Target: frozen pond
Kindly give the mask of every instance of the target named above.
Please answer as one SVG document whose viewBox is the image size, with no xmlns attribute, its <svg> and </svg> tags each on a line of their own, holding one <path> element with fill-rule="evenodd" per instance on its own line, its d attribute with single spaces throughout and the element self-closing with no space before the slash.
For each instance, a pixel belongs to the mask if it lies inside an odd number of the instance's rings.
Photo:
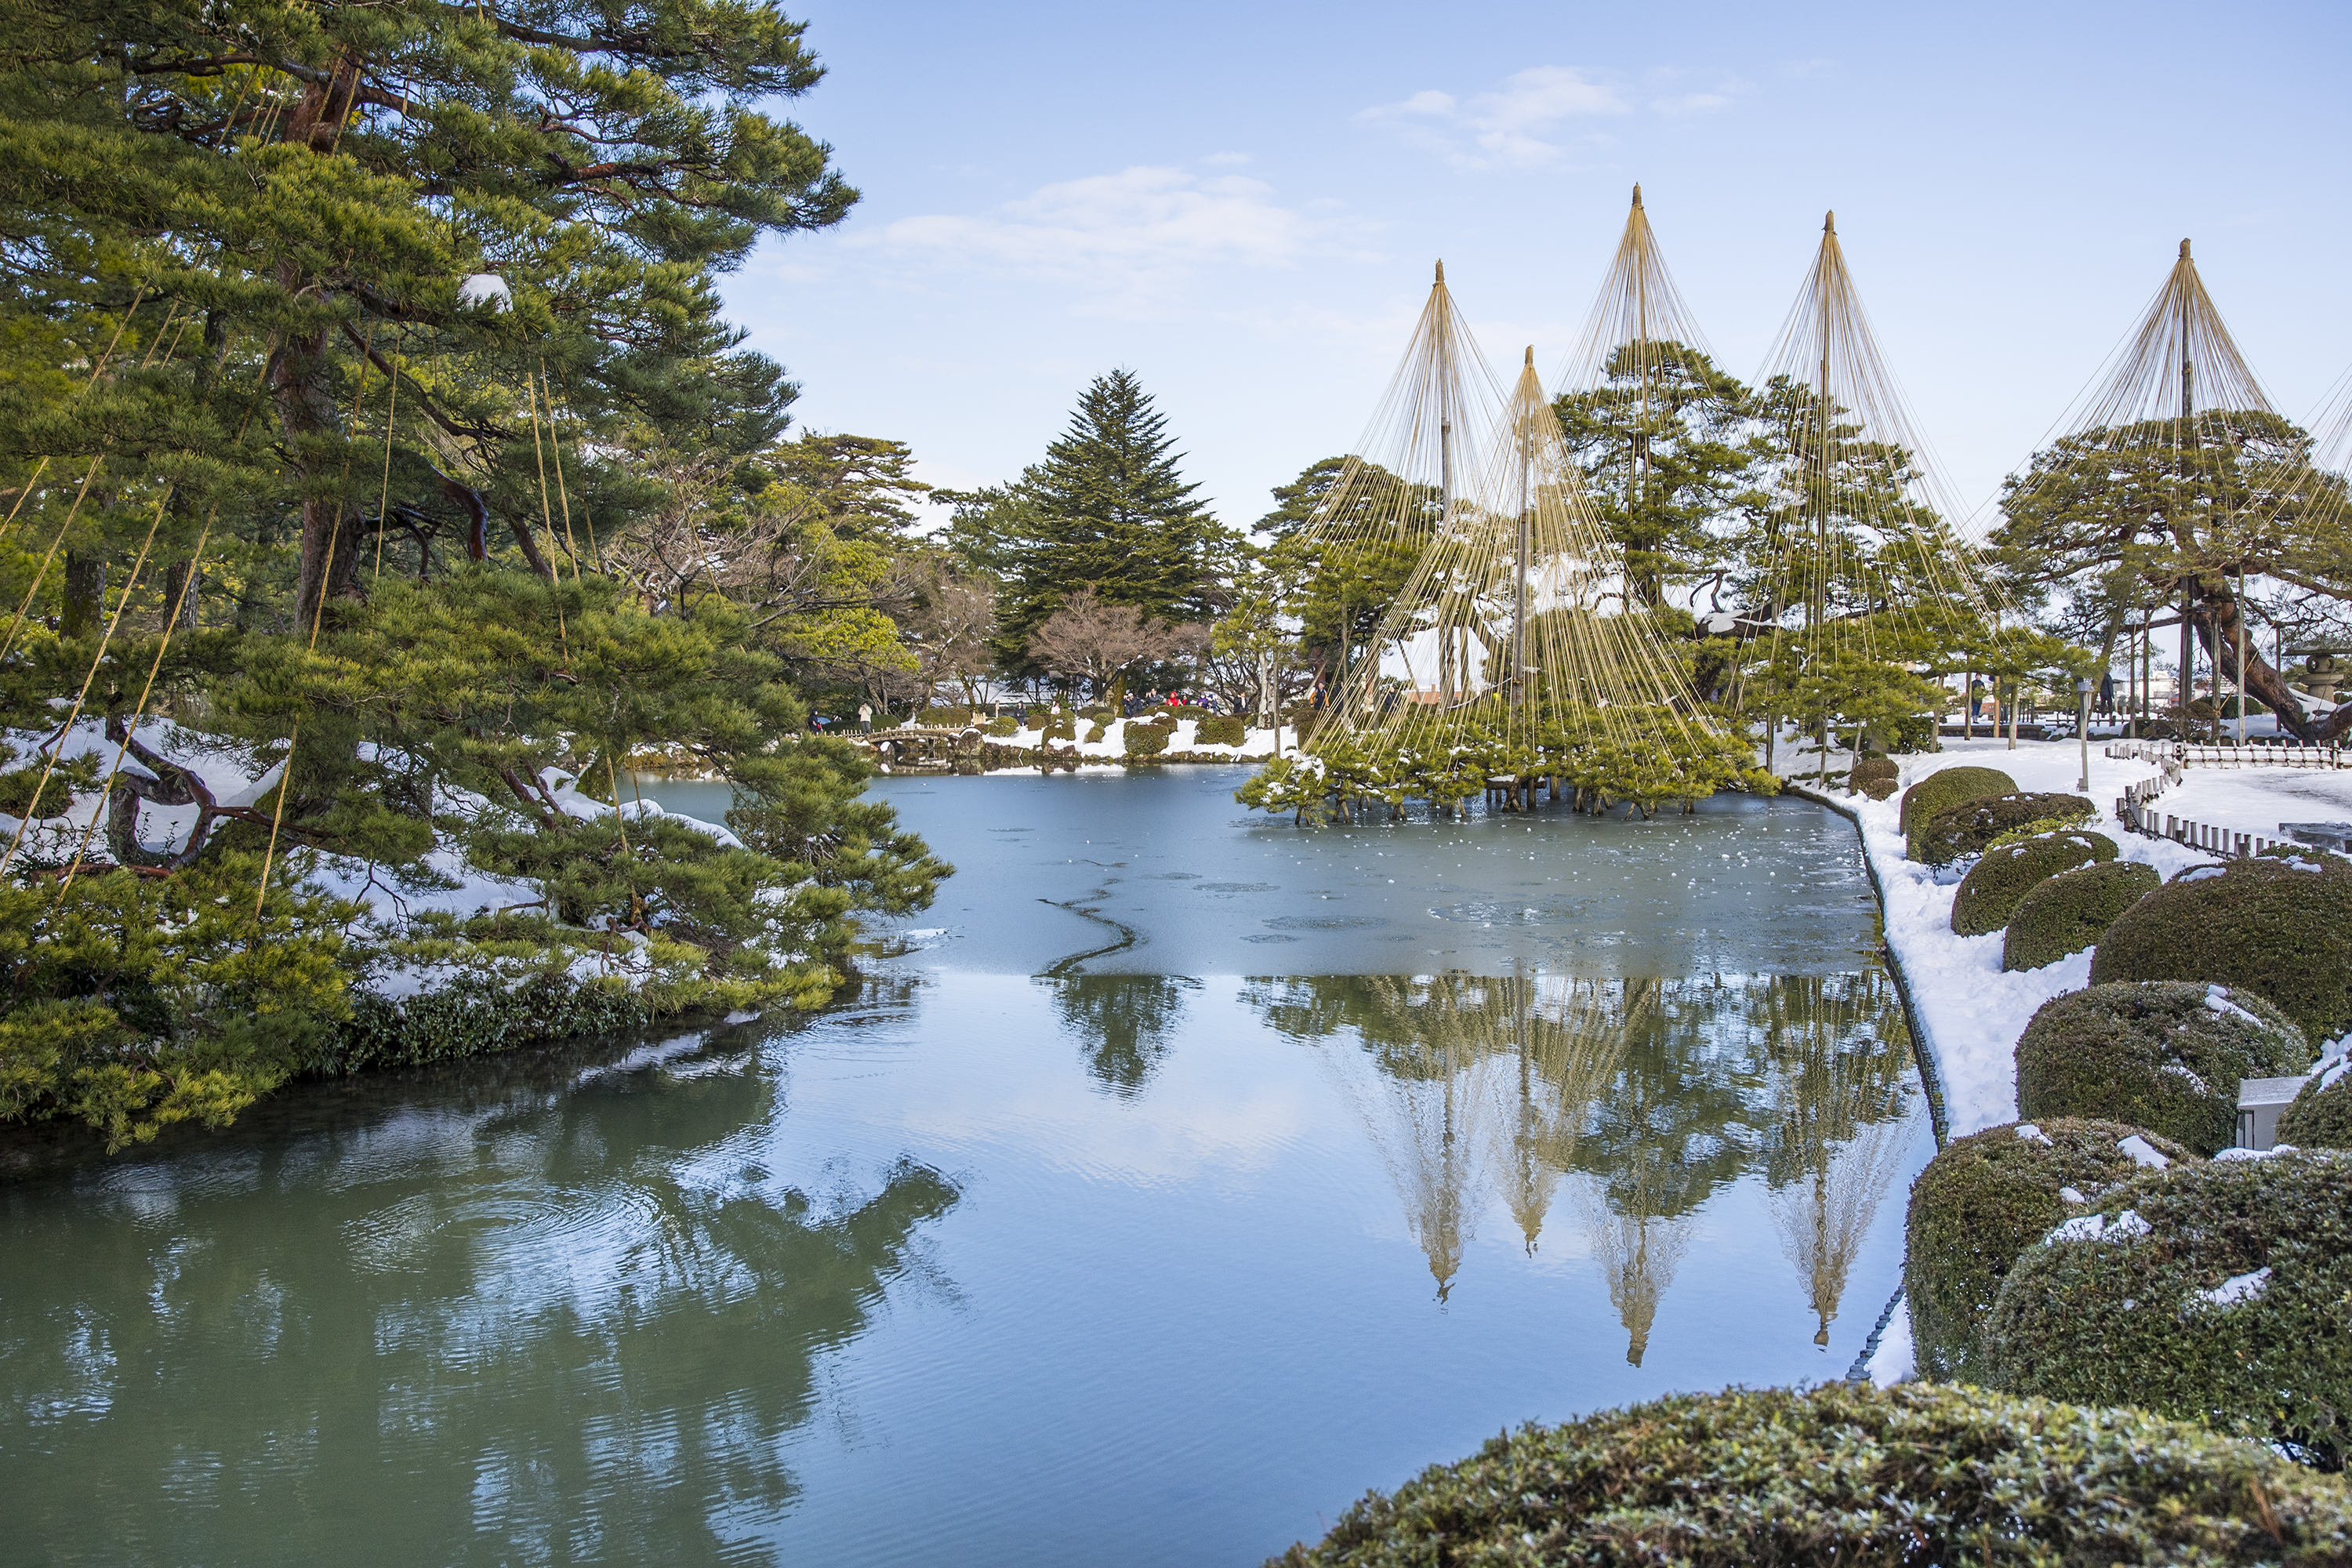
<svg viewBox="0 0 2352 1568">
<path fill-rule="evenodd" d="M 1250 1563 L 1319 1530 L 1352 1500 L 1528 1418 L 1558 1419 L 1668 1391 L 1842 1376 L 1897 1280 L 1904 1188 L 1932 1146 L 1852 828 L 1817 806 L 1733 797 L 1645 823 L 1548 815 L 1297 833 L 1234 805 L 1238 769 L 1135 774 L 881 781 L 877 786 L 959 871 L 857 998 L 816 1018 L 588 1051 L 537 1054 L 307 1090 L 233 1134 L 0 1186 L 0 1463 L 13 1554 L 58 1563 Z M 681 783 L 651 788 L 672 809 L 717 816 L 722 791 Z"/>
</svg>

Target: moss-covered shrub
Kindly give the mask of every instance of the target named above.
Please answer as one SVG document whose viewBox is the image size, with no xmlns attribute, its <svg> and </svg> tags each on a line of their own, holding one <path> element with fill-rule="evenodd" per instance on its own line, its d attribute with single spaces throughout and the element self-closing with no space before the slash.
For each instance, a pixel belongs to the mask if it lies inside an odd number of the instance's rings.
<svg viewBox="0 0 2352 1568">
<path fill-rule="evenodd" d="M 2155 1159 L 2176 1161 L 2195 1157 L 2173 1142 L 2126 1124 L 2105 1121 L 2055 1119 L 2046 1121 L 2009 1123 L 1955 1141 L 1939 1152 L 1912 1184 L 1908 1209 L 1905 1286 L 1918 1367 L 1928 1376 L 1968 1381 L 1978 1331 L 2014 1260 L 2052 1229 L 2116 1183 L 2131 1178 Z"/>
<path fill-rule="evenodd" d="M 2101 984 L 2053 998 L 2036 1011 L 2015 1047 L 2019 1109 L 2029 1119 L 2076 1117 L 2105 1119 L 2149 1129 L 2207 1156 L 2234 1142 L 2238 1079 L 2303 1072 L 2313 1059 L 2307 1038 L 2281 1012 L 2256 995 L 2214 984 L 2158 982 Z"/>
<path fill-rule="evenodd" d="M 1013 715 L 1002 715 L 992 720 L 986 727 L 985 732 L 992 737 L 1007 738 L 1018 733 L 1018 722 Z"/>
<path fill-rule="evenodd" d="M 2120 851 L 2112 839 L 2099 834 L 2085 831 L 2042 836 L 1989 848 L 1962 881 L 1956 894 L 1949 923 L 1956 934 L 1983 935 L 2005 928 L 2024 895 L 2051 878 L 2091 865 L 2116 860 Z"/>
<path fill-rule="evenodd" d="M 1884 784 L 1890 789 L 1899 780 L 1899 766 L 1891 758 L 1882 755 L 1868 755 L 1857 760 L 1849 771 L 1848 779 L 1850 792 L 1862 792 L 1874 784 Z M 1874 795 L 1873 798 L 1885 798 L 1883 791 Z"/>
<path fill-rule="evenodd" d="M 1142 759 L 1156 756 L 1167 750 L 1171 729 L 1153 724 L 1130 721 L 1123 727 L 1123 753 L 1129 759 Z"/>
<path fill-rule="evenodd" d="M 2028 889 L 2011 916 L 2004 942 L 2002 968 L 2008 971 L 2038 969 L 2094 946 L 2115 920 L 2160 883 L 2155 868 L 2141 862 L 2113 860 L 2058 875 Z"/>
<path fill-rule="evenodd" d="M 1057 716 L 1049 713 L 1042 721 L 1040 743 L 1056 741 L 1071 742 L 1076 739 L 1076 717 L 1066 710 Z"/>
<path fill-rule="evenodd" d="M 1196 731 L 1195 744 L 1239 746 L 1245 742 L 1247 731 L 1247 719 L 1242 715 L 1212 715 L 1201 717 Z"/>
<path fill-rule="evenodd" d="M 974 715 L 969 707 L 926 707 L 917 714 L 917 723 L 923 727 L 961 728 L 970 724 Z"/>
<path fill-rule="evenodd" d="M 1960 766 L 1941 770 L 1917 781 L 1906 790 L 1899 805 L 1898 826 L 1907 832 L 1922 826 L 1942 809 L 1969 799 L 2015 793 L 2019 786 L 2005 772 L 1989 767 Z"/>
<path fill-rule="evenodd" d="M 1316 1546 L 1297 1545 L 1276 1562 L 1297 1568 L 1504 1568 L 1504 1564 L 1855 1565 L 2339 1563 L 2352 1533 L 2352 1489 L 2261 1448 L 2130 1409 L 2089 1409 L 2005 1397 L 1981 1389 L 1911 1383 L 1885 1390 L 1839 1383 L 1803 1392 L 1770 1389 L 1678 1395 L 1553 1427 L 1531 1426 L 1488 1441 L 1474 1458 L 1431 1468 L 1390 1495 L 1371 1494 L 1351 1507 Z"/>
<path fill-rule="evenodd" d="M 2300 1148 L 2352 1150 L 2352 1061 L 2338 1055 L 2315 1071 L 2286 1110 L 2281 1114 L 2276 1130 L 2276 1142 Z"/>
<path fill-rule="evenodd" d="M 2062 794 L 2024 792 L 1973 799 L 1942 808 L 1912 834 L 1914 858 L 1934 866 L 1948 866 L 1962 858 L 1982 853 L 2003 838 L 2021 839 L 2039 834 L 2074 829 L 2095 817 L 2095 808 L 2083 796 Z"/>
<path fill-rule="evenodd" d="M 2341 1468 L 2352 1433 L 2352 1155 L 2312 1151 L 2172 1167 L 2120 1185 L 2023 1256 L 2011 1271 L 1982 1331 L 1980 1365 L 1987 1383 L 2012 1392 L 2104 1405 L 2126 1403 L 2242 1437 L 2289 1445 L 2326 1468 Z"/>
<path fill-rule="evenodd" d="M 1105 723 L 1097 721 L 1090 723 L 1085 738 L 1087 744 L 1101 743 L 1107 738 L 1107 727 Z M 1126 733 L 1132 733 L 1133 726 L 1131 723 L 1127 727 Z"/>
<path fill-rule="evenodd" d="M 2315 1039 L 2335 1037 L 2352 1026 L 2352 863 L 2327 854 L 2290 852 L 2189 868 L 2117 917 L 2098 943 L 2090 978 L 2095 983 L 2147 980 L 2219 981 L 2266 997 Z"/>
</svg>

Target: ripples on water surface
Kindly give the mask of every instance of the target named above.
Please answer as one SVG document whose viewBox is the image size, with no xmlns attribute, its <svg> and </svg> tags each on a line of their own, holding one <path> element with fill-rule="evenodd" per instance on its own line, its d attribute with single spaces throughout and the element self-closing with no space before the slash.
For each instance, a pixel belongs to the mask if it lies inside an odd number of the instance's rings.
<svg viewBox="0 0 2352 1568">
<path fill-rule="evenodd" d="M 1556 1419 L 1671 1390 L 1841 1375 L 1897 1278 L 1903 1186 L 1931 1148 L 1851 829 L 1812 806 L 1733 798 L 1644 824 L 1557 816 L 1303 833 L 1239 819 L 1230 772 L 883 783 L 879 787 L 960 870 L 863 995 L 820 1018 L 611 1050 L 541 1054 L 307 1090 L 230 1135 L 1 1184 L 0 1558 L 60 1562 L 1249 1563 L 1320 1529 L 1352 1500 L 1528 1418 Z M 673 809 L 717 816 L 720 792 L 684 783 L 657 789 Z"/>
</svg>

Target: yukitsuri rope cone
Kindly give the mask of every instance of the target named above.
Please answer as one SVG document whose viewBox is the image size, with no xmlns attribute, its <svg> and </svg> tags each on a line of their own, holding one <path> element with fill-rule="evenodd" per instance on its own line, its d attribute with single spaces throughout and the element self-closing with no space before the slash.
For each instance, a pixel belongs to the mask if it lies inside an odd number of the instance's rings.
<svg viewBox="0 0 2352 1568">
<path fill-rule="evenodd" d="M 1329 711 L 1307 741 L 1307 789 L 1327 788 L 1337 800 L 1384 798 L 1395 814 L 1414 795 L 1447 815 L 1481 791 L 1507 808 L 1530 807 L 1541 784 L 1557 796 L 1572 784 L 1581 803 L 1689 801 L 1745 776 L 1749 762 L 1746 742 L 1721 733 L 1691 697 L 1651 615 L 1629 605 L 1624 561 L 1585 502 L 1578 471 L 1529 352 L 1509 393 L 1495 395 L 1440 272 L 1403 363 L 1367 437 L 1305 534 L 1326 572 L 1370 585 L 1388 599 L 1367 636 L 1343 634 L 1344 657 L 1329 679 Z"/>
</svg>

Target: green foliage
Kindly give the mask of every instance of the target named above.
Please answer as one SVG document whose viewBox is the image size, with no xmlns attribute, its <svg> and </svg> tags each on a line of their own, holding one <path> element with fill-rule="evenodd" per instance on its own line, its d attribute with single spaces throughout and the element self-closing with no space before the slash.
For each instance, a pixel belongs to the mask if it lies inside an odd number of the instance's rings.
<svg viewBox="0 0 2352 1568">
<path fill-rule="evenodd" d="M 2099 942 L 2090 975 L 2094 983 L 2150 980 L 2218 981 L 2267 998 L 2314 1039 L 2334 1038 L 2352 1027 L 2352 862 L 2315 851 L 2281 854 L 2186 869 L 2118 917 Z"/>
<path fill-rule="evenodd" d="M 2026 890 L 2011 914 L 2004 941 L 2002 965 L 2005 972 L 2038 969 L 2095 945 L 2115 920 L 2158 885 L 2160 879 L 2153 868 L 2137 861 L 2111 860 L 2058 875 Z"/>
<path fill-rule="evenodd" d="M 1924 1374 L 1946 1381 L 1971 1381 L 1980 1327 L 2014 1261 L 2053 1228 L 2111 1186 L 2140 1173 L 2140 1159 L 2119 1145 L 2135 1135 L 2165 1158 L 2179 1162 L 2195 1157 L 2166 1138 L 2116 1121 L 2054 1119 L 2042 1122 L 2006 1123 L 1949 1142 L 1913 1183 L 1907 1214 L 1904 1283 L 1917 1365 Z"/>
<path fill-rule="evenodd" d="M 2341 1057 L 2315 1072 L 2280 1118 L 2275 1131 L 2277 1142 L 2309 1149 L 2352 1150 L 2352 1079 L 2348 1079 Z"/>
<path fill-rule="evenodd" d="M 997 717 L 987 724 L 985 731 L 989 736 L 998 738 L 1008 738 L 1018 732 L 1018 722 L 1013 716 L 1008 714 Z"/>
<path fill-rule="evenodd" d="M 361 911 L 353 906 L 272 886 L 256 912 L 258 858 L 231 854 L 172 878 L 142 878 L 124 869 L 79 877 L 70 885 L 0 883 L 0 963 L 8 977 L 0 1014 L 0 1121 L 79 1120 L 104 1134 L 110 1151 L 151 1139 L 162 1127 L 190 1119 L 218 1128 L 317 1055 L 349 1013 L 344 931 Z"/>
<path fill-rule="evenodd" d="M 1370 1494 L 1352 1506 L 1316 1546 L 1295 1545 L 1277 1562 L 1292 1568 L 1377 1568 L 1573 1563 L 1606 1567 L 1748 1568 L 1759 1564 L 2099 1564 L 2152 1563 L 2309 1565 L 2337 1562 L 2352 1544 L 2352 1490 L 2260 1448 L 2134 1410 L 2083 1408 L 1919 1383 L 1885 1390 L 1837 1383 L 1804 1392 L 1777 1389 L 1677 1395 L 1550 1428 L 1531 1425 L 1489 1440 L 1474 1458 L 1429 1468 L 1391 1495 Z"/>
<path fill-rule="evenodd" d="M 2095 808 L 2084 797 L 2063 794 L 2020 793 L 1967 800 L 1942 808 L 1912 834 L 1918 859 L 1939 868 L 1984 852 L 2004 840 L 2066 832 L 2095 818 Z"/>
<path fill-rule="evenodd" d="M 2278 1008 L 2242 989 L 2178 982 L 2097 984 L 2055 997 L 2038 1009 L 2015 1047 L 2018 1107 L 2028 1118 L 2100 1118 L 2146 1127 L 2208 1157 L 2235 1142 L 2238 1082 L 2242 1078 L 2286 1075 L 2306 1069 L 2314 1055 L 2305 1035 Z"/>
<path fill-rule="evenodd" d="M 1133 373 L 1120 368 L 1096 379 L 1083 394 L 1066 433 L 1050 445 L 1044 461 L 1025 472 L 1018 486 L 1024 503 L 1007 521 L 1020 531 L 1002 547 L 1010 569 L 995 647 L 1006 668 L 1030 670 L 1028 639 L 1072 592 L 1090 587 L 1104 603 L 1139 609 L 1149 617 L 1173 623 L 1206 618 L 1210 560 L 1220 530 L 1178 472 L 1175 440 Z"/>
<path fill-rule="evenodd" d="M 1210 715 L 1200 717 L 1195 732 L 1195 743 L 1203 746 L 1213 745 L 1240 746 L 1246 741 L 1248 721 L 1244 715 Z"/>
<path fill-rule="evenodd" d="M 1156 756 L 1166 751 L 1172 729 L 1156 724 L 1130 721 L 1123 726 L 1123 752 L 1129 760 L 1139 760 Z"/>
<path fill-rule="evenodd" d="M 2027 1252 L 2011 1270 L 1983 1330 L 1981 1367 L 1987 1384 L 2021 1394 L 2099 1404 L 2128 1404 L 2242 1438 L 2284 1445 L 2319 1468 L 2341 1470 L 2352 1440 L 2352 1156 L 2315 1150 L 2257 1160 L 2177 1165 L 2111 1189 L 2074 1226 L 2101 1226 L 2097 1238 L 2051 1237 Z"/>
<path fill-rule="evenodd" d="M 1947 807 L 1969 799 L 2016 793 L 2016 782 L 2000 770 L 1984 767 L 1961 766 L 1939 770 L 1915 783 L 1904 794 L 1899 806 L 1898 826 L 1913 836 L 1910 850 L 1911 858 L 1919 858 L 1917 835 L 1930 818 Z"/>
<path fill-rule="evenodd" d="M 1672 342 L 1622 346 L 1609 358 L 1599 386 L 1561 395 L 1553 404 L 1568 449 L 1578 462 L 1597 520 L 1623 552 L 1635 595 L 1647 606 L 1662 604 L 1666 585 L 1703 582 L 1727 564 L 1727 542 L 1717 522 L 1738 505 L 1755 480 L 1750 469 L 1761 454 L 1749 416 L 1749 391 L 1697 349 Z"/>
<path fill-rule="evenodd" d="M 1848 776 L 1850 790 L 1862 791 L 1874 784 L 1885 784 L 1886 789 L 1874 793 L 1874 798 L 1884 799 L 1899 779 L 1899 765 L 1883 754 L 1861 757 L 1852 765 Z"/>
<path fill-rule="evenodd" d="M 1937 749 L 1939 718 L 1933 712 L 1908 716 L 1897 720 L 1893 726 L 1892 750 L 1906 753 L 1927 752 Z"/>
<path fill-rule="evenodd" d="M 1090 723 L 1085 738 L 1086 743 L 1090 744 L 1101 743 L 1107 737 L 1107 722 L 1098 721 Z M 1133 732 L 1131 727 L 1128 732 Z"/>
<path fill-rule="evenodd" d="M 2035 836 L 1991 846 L 1963 879 L 1956 894 L 1949 921 L 1952 931 L 1970 937 L 2003 929 L 2026 895 L 2046 879 L 2092 864 L 2113 861 L 2120 852 L 2114 841 L 2100 834 L 2067 832 Z"/>
</svg>

